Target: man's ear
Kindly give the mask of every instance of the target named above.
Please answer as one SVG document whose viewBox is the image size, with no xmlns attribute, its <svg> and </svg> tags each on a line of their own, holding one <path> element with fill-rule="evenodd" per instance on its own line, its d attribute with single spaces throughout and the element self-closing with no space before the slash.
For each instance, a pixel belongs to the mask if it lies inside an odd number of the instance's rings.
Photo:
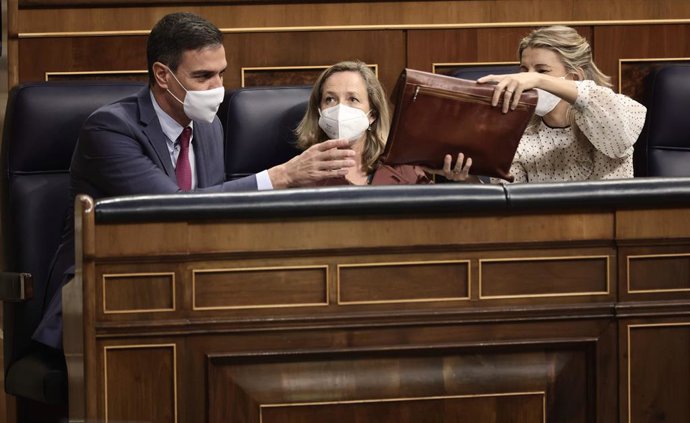
<svg viewBox="0 0 690 423">
<path fill-rule="evenodd" d="M 152 70 L 155 80 L 160 87 L 164 89 L 168 89 L 168 68 L 160 62 L 154 62 L 152 66 Z"/>
</svg>

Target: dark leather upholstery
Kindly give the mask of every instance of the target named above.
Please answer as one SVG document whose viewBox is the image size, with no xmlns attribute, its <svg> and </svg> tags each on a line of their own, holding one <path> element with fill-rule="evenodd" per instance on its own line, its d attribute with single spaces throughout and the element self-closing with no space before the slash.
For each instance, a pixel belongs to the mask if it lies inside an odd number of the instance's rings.
<svg viewBox="0 0 690 423">
<path fill-rule="evenodd" d="M 160 196 L 133 196 L 99 200 L 95 215 L 99 223 L 145 220 L 196 219 L 208 219 L 234 217 L 248 217 L 360 215 L 434 212 L 445 211 L 452 213 L 458 210 L 475 211 L 504 209 L 507 205 L 503 187 L 499 185 L 459 184 L 441 184 L 432 186 L 424 185 L 353 187 L 344 187 L 266 191 L 247 193 L 195 194 Z"/>
<path fill-rule="evenodd" d="M 263 87 L 245 88 L 226 93 L 226 97 L 218 113 L 224 128 L 226 141 L 225 155 L 226 179 L 234 179 L 256 173 L 287 161 L 301 152 L 294 146 L 295 137 L 293 132 L 305 112 L 311 90 L 310 85 L 301 87 Z"/>
<path fill-rule="evenodd" d="M 510 210 L 535 209 L 552 210 L 622 208 L 650 207 L 657 208 L 661 206 L 686 206 L 690 204 L 690 178 L 630 178 L 632 179 L 572 182 L 516 184 L 505 185 L 507 206 Z"/>
<path fill-rule="evenodd" d="M 475 80 L 490 74 L 498 75 L 505 74 L 520 72 L 519 65 L 478 65 L 476 66 L 471 66 L 456 68 L 451 74 L 451 76 L 464 79 Z"/>
<path fill-rule="evenodd" d="M 334 188 L 300 189 L 246 193 L 198 194 L 155 196 L 136 196 L 97 200 L 95 208 L 96 222 L 103 223 L 150 221 L 179 219 L 200 220 L 240 217 L 274 217 L 389 214 L 423 214 L 427 212 L 470 213 L 493 212 L 504 209 L 508 213 L 524 209 L 566 210 L 599 210 L 616 207 L 629 208 L 655 206 L 686 206 L 690 204 L 690 178 L 644 178 L 638 179 L 557 183 L 542 183 L 503 185 L 447 184 L 416 186 L 340 187 Z"/>
<path fill-rule="evenodd" d="M 77 83 L 36 83 L 17 86 L 10 92 L 4 128 L 3 147 L 3 219 L 4 251 L 6 255 L 6 271 L 11 272 L 27 272 L 33 274 L 34 296 L 24 303 L 4 303 L 5 390 L 11 394 L 45 403 L 58 404 L 66 403 L 66 373 L 62 357 L 31 346 L 30 338 L 40 319 L 44 300 L 46 279 L 52 257 L 59 243 L 69 201 L 69 165 L 80 127 L 91 112 L 102 105 L 139 90 L 142 85 L 138 83 L 81 82 Z"/>
<path fill-rule="evenodd" d="M 635 146 L 635 176 L 690 176 L 690 116 L 688 112 L 690 108 L 690 65 L 679 65 L 667 66 L 659 69 L 648 78 L 646 86 L 648 110 L 644 129 Z"/>
</svg>

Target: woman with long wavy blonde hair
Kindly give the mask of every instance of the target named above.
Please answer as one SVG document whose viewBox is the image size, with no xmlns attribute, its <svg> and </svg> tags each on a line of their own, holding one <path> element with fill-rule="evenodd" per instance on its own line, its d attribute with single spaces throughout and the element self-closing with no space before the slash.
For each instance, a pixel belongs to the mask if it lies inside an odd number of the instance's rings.
<svg viewBox="0 0 690 423">
<path fill-rule="evenodd" d="M 490 75 L 479 79 L 478 83 L 496 83 L 492 105 L 499 107 L 506 113 L 516 106 L 522 92 L 529 89 L 537 89 L 539 96 L 536 114 L 521 140 L 511 170 L 516 182 L 585 180 L 628 178 L 633 176 L 633 147 L 644 125 L 646 108 L 632 99 L 611 90 L 610 78 L 602 73 L 593 61 L 591 48 L 588 42 L 572 28 L 565 26 L 552 26 L 534 30 L 521 40 L 518 49 L 521 73 L 504 75 Z"/>
</svg>

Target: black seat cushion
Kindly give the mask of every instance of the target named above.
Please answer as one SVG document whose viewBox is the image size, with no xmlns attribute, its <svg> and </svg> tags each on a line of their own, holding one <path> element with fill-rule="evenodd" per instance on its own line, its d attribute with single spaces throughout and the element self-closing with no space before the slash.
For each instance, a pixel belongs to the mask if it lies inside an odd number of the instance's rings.
<svg viewBox="0 0 690 423">
<path fill-rule="evenodd" d="M 225 170 L 227 179 L 234 179 L 256 173 L 285 162 L 301 152 L 296 148 L 294 130 L 305 113 L 311 89 L 308 85 L 301 87 L 262 87 L 246 88 L 226 93 L 226 98 L 218 113 L 225 131 Z"/>
<path fill-rule="evenodd" d="M 67 400 L 67 374 L 64 356 L 58 350 L 48 351 L 51 350 L 47 347 L 33 351 L 14 362 L 6 375 L 6 386 L 11 386 L 14 395 L 28 398 L 48 404 L 65 404 Z"/>
</svg>

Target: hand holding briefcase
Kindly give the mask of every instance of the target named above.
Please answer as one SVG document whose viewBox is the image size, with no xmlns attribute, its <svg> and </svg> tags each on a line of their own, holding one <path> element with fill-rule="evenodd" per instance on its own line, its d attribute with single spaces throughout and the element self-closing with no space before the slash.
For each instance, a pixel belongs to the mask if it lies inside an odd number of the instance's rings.
<svg viewBox="0 0 690 423">
<path fill-rule="evenodd" d="M 500 105 L 492 108 L 491 103 L 495 85 L 477 83 L 472 81 L 410 69 L 404 69 L 393 93 L 395 112 L 390 131 L 381 162 L 388 165 L 413 164 L 438 169 L 442 168 L 444 155 L 449 154 L 456 158 L 459 152 L 472 159 L 471 174 L 498 177 L 512 182 L 510 168 L 520 140 L 533 114 L 537 101 L 537 92 L 533 90 L 524 91 L 516 108 L 503 115 Z"/>
</svg>

